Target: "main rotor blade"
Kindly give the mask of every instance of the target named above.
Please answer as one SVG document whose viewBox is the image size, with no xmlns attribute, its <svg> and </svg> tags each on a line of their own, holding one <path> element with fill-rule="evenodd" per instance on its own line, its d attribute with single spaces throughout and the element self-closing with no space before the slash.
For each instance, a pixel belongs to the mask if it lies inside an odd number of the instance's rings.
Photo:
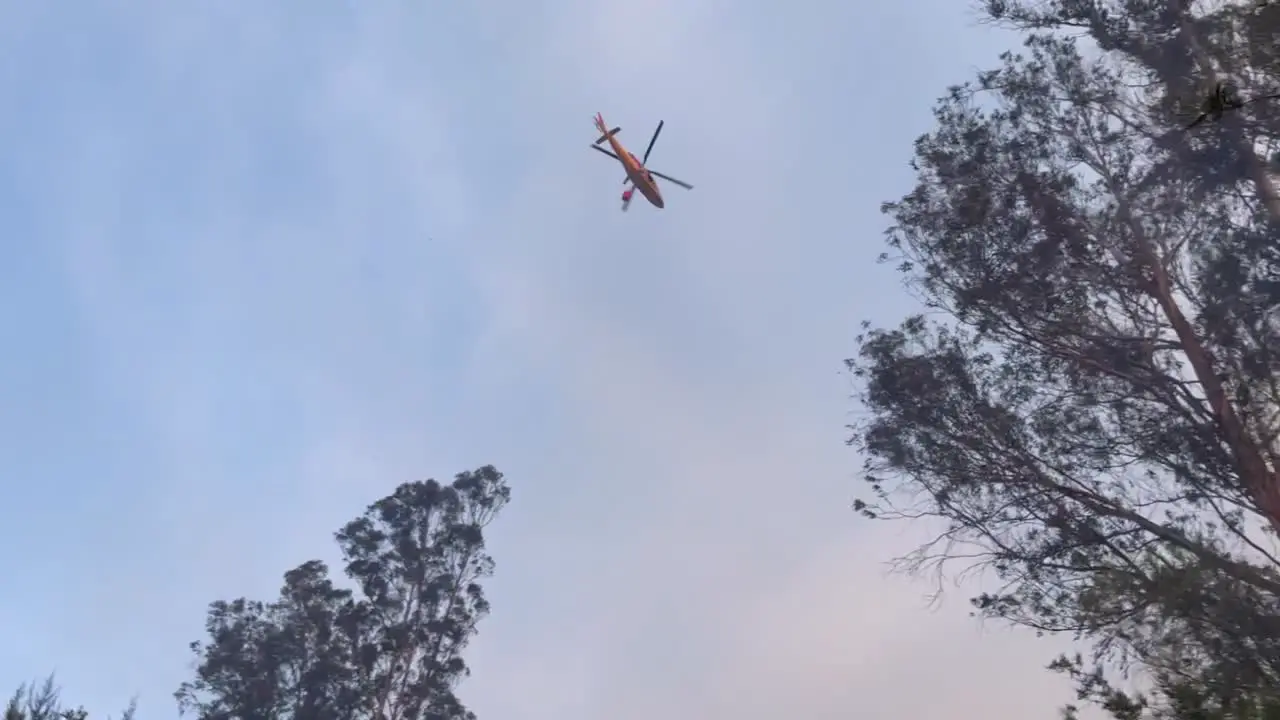
<svg viewBox="0 0 1280 720">
<path fill-rule="evenodd" d="M 660 121 L 643 156 L 641 163 L 642 165 L 646 163 L 657 138 L 663 127 L 665 121 Z"/>
<path fill-rule="evenodd" d="M 650 169 L 648 171 L 650 175 L 661 178 L 682 187 L 686 189 L 692 190 L 693 186 L 680 180 Z"/>
<path fill-rule="evenodd" d="M 616 160 L 620 160 L 620 158 L 612 152 L 596 145 L 590 145 L 589 147 L 610 157 Z"/>
</svg>

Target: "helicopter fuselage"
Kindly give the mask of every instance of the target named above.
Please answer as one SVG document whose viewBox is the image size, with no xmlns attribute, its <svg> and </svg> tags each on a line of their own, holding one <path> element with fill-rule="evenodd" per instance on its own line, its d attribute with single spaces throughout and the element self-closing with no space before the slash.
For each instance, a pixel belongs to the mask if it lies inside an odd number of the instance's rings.
<svg viewBox="0 0 1280 720">
<path fill-rule="evenodd" d="M 609 135 L 608 140 L 616 156 L 624 168 L 629 180 L 651 204 L 660 209 L 664 207 L 664 201 L 655 181 L 641 162 L 618 141 L 614 135 Z"/>
</svg>

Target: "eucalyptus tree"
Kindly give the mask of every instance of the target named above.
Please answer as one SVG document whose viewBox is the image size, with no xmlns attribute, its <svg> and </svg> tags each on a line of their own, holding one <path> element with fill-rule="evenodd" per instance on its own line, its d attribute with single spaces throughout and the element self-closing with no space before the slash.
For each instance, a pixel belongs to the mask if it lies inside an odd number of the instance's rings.
<svg viewBox="0 0 1280 720">
<path fill-rule="evenodd" d="M 934 110 L 938 127 L 915 144 L 916 187 L 901 200 L 887 204 L 889 253 L 927 310 L 890 328 L 865 325 L 851 368 L 859 379 L 865 418 L 852 428 L 851 443 L 863 450 L 870 493 L 856 507 L 873 518 L 931 517 L 942 527 L 937 540 L 906 559 L 911 569 L 942 568 L 956 560 L 988 569 L 989 590 L 973 600 L 980 613 L 1047 632 L 1072 634 L 1090 644 L 1090 657 L 1058 663 L 1086 688 L 1099 662 L 1140 663 L 1151 673 L 1218 693 L 1271 693 L 1280 687 L 1280 571 L 1273 539 L 1280 524 L 1280 416 L 1280 333 L 1274 312 L 1280 296 L 1280 202 L 1267 160 L 1280 120 L 1270 102 L 1235 102 L 1276 92 L 1280 82 L 1260 41 L 1268 26 L 1248 8 L 1230 4 L 1202 8 L 1177 0 L 1059 0 L 1031 3 L 988 0 L 988 17 L 1024 32 L 1023 48 L 1003 54 L 999 66 L 949 90 Z M 1204 102 L 1219 92 L 1230 102 L 1217 113 Z M 1206 107 L 1212 117 L 1187 129 Z"/>
<path fill-rule="evenodd" d="M 279 597 L 270 602 L 241 599 L 211 603 L 206 623 L 207 639 L 190 645 L 196 659 L 195 676 L 176 692 L 180 708 L 203 720 L 470 720 L 474 717 L 453 691 L 469 671 L 462 654 L 489 608 L 481 583 L 493 572 L 493 561 L 485 550 L 484 529 L 508 503 L 511 493 L 501 474 L 491 466 L 458 474 L 448 486 L 431 480 L 403 484 L 335 533 L 352 589 L 336 584 L 323 561 L 309 561 L 286 573 Z"/>
</svg>

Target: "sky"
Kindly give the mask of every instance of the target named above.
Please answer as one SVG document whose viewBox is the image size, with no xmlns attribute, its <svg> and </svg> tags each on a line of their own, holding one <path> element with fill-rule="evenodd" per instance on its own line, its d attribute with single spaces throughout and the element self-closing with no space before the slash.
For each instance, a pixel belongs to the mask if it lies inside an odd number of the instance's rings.
<svg viewBox="0 0 1280 720">
<path fill-rule="evenodd" d="M 186 678 L 208 601 L 274 595 L 284 571 L 314 556 L 333 560 L 332 532 L 399 483 L 494 464 L 506 473 L 515 497 L 488 535 L 499 570 L 487 587 L 494 609 L 468 655 L 475 673 L 459 692 L 482 720 L 684 720 L 970 718 L 1053 718 L 1068 689 L 1043 669 L 1056 646 L 970 618 L 962 589 L 930 608 L 927 583 L 890 575 L 885 563 L 921 538 L 921 528 L 870 524 L 850 511 L 860 460 L 843 442 L 855 406 L 842 367 L 862 318 L 891 324 L 915 309 L 890 269 L 875 264 L 885 223 L 878 206 L 909 190 L 911 141 L 930 128 L 932 100 L 1011 45 L 951 0 L 905 0 L 901 3 L 539 0 L 478 3 L 83 0 L 68 7 L 0 0 L 0 333 L 0 471 L 7 480 L 0 510 L 0 685 L 57 672 L 70 700 L 106 714 L 139 696 L 142 720 L 176 716 L 170 693 Z M 620 213 L 621 169 L 588 149 L 598 111 L 638 153 L 659 120 L 667 122 L 650 166 L 696 185 L 693 191 L 667 186 L 665 211 L 639 202 Z"/>
</svg>

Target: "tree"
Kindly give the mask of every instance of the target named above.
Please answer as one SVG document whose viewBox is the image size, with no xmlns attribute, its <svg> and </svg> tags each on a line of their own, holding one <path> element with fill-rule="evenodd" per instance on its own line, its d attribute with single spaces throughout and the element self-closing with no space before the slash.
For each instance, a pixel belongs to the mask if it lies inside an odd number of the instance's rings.
<svg viewBox="0 0 1280 720">
<path fill-rule="evenodd" d="M 335 534 L 354 591 L 334 584 L 324 563 L 314 559 L 286 573 L 279 598 L 269 603 L 244 599 L 211 603 L 206 624 L 208 639 L 190 645 L 197 659 L 196 678 L 183 684 L 176 694 L 181 710 L 204 720 L 421 720 L 469 720 L 473 717 L 454 694 L 455 685 L 469 672 L 461 654 L 489 609 L 480 582 L 493 571 L 493 561 L 485 552 L 483 530 L 508 502 L 511 493 L 498 470 L 490 466 L 457 475 L 449 486 L 432 481 L 405 483 Z"/>
<path fill-rule="evenodd" d="M 973 600 L 979 613 L 1048 632 L 1068 633 L 1089 643 L 1092 656 L 1073 665 L 1078 683 L 1099 676 L 1101 663 L 1133 665 L 1216 696 L 1280 697 L 1280 574 L 1272 540 L 1280 523 L 1280 421 L 1280 328 L 1277 324 L 1280 202 L 1262 154 L 1280 135 L 1280 118 L 1264 103 L 1252 103 L 1188 133 L 1186 116 L 1204 90 L 1228 81 L 1252 95 L 1275 89 L 1275 68 L 1255 67 L 1231 48 L 1239 31 L 1260 32 L 1233 4 L 1203 10 L 1181 0 L 1058 0 L 1030 5 L 988 0 L 986 14 L 1025 33 L 1024 49 L 1002 55 L 1000 67 L 948 92 L 935 111 L 939 127 L 916 144 L 917 188 L 884 210 L 895 221 L 887 239 L 907 283 L 930 310 L 889 329 L 865 325 L 851 366 L 867 417 L 852 428 L 851 443 L 863 451 L 871 495 L 855 507 L 877 518 L 928 517 L 943 527 L 938 539 L 905 560 L 908 570 L 941 569 L 961 559 L 991 572 L 996 587 Z"/>
<path fill-rule="evenodd" d="M 1061 658 L 1050 667 L 1072 676 L 1081 690 L 1080 699 L 1092 702 L 1116 720 L 1275 720 L 1280 717 L 1280 704 L 1272 695 L 1244 692 L 1224 694 L 1217 688 L 1163 672 L 1153 673 L 1150 691 L 1143 693 L 1127 693 L 1117 689 L 1097 671 L 1085 673 L 1080 670 L 1081 658 Z M 1078 706 L 1071 705 L 1064 709 L 1063 720 L 1077 720 L 1079 713 Z"/>
<path fill-rule="evenodd" d="M 4 711 L 3 720 L 88 720 L 91 715 L 82 707 L 68 708 L 62 704 L 61 691 L 51 673 L 38 687 L 35 683 L 21 685 L 10 698 Z M 129 705 L 120 717 L 120 720 L 135 720 L 136 700 Z"/>
</svg>

